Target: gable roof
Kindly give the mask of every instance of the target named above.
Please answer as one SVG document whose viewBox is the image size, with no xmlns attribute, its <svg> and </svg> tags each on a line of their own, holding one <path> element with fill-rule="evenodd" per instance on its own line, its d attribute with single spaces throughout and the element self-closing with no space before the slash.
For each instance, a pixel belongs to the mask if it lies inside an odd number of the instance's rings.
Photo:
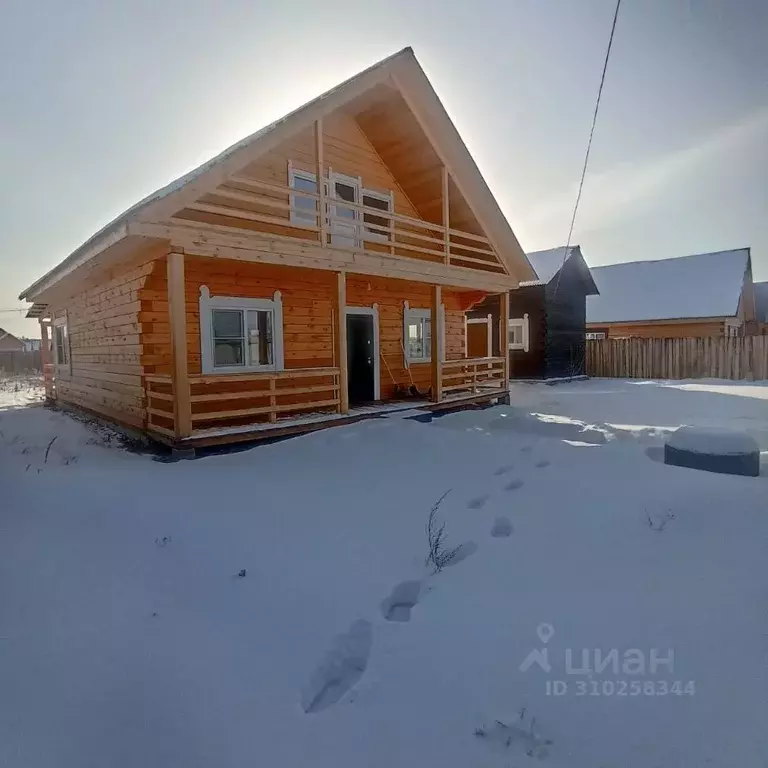
<svg viewBox="0 0 768 768">
<path fill-rule="evenodd" d="M 587 323 L 631 322 L 678 319 L 721 317 L 732 317 L 737 315 L 746 271 L 750 263 L 750 248 L 731 250 L 652 261 L 629 262 L 593 268 L 592 274 L 601 294 L 587 299 Z"/>
<path fill-rule="evenodd" d="M 756 320 L 763 323 L 768 323 L 768 282 L 754 283 Z"/>
<path fill-rule="evenodd" d="M 569 260 L 578 260 L 582 278 L 586 286 L 586 295 L 598 294 L 598 289 L 591 275 L 590 270 L 584 259 L 579 245 L 569 246 L 566 256 L 566 246 L 533 252 L 527 254 L 528 260 L 537 275 L 538 280 L 523 282 L 521 286 L 538 284 L 545 285 L 552 281 Z"/>
<path fill-rule="evenodd" d="M 23 350 L 24 346 L 23 342 L 12 334 L 0 328 L 0 349 L 10 350 L 15 348 L 19 350 Z"/>
<path fill-rule="evenodd" d="M 406 47 L 231 146 L 218 155 L 136 203 L 96 233 L 58 265 L 22 292 L 19 299 L 33 300 L 46 283 L 52 284 L 116 241 L 128 235 L 127 224 L 141 216 L 142 221 L 163 219 L 224 182 L 229 175 L 241 169 L 291 136 L 382 82 L 394 84 L 400 91 L 445 165 L 457 187 L 469 204 L 480 225 L 505 266 L 513 274 L 530 277 L 528 262 L 509 224 L 410 47 Z"/>
</svg>

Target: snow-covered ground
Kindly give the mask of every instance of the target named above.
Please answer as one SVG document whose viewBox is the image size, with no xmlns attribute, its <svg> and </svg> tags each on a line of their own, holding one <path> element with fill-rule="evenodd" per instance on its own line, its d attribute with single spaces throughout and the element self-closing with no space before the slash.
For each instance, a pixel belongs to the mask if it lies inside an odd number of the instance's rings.
<svg viewBox="0 0 768 768">
<path fill-rule="evenodd" d="M 768 451 L 768 386 L 726 382 L 633 382 L 594 380 L 554 386 L 515 384 L 511 407 L 459 412 L 426 424 L 399 417 L 375 419 L 241 452 L 167 464 L 121 450 L 114 439 L 60 413 L 28 404 L 40 395 L 0 390 L 0 765 L 27 768 L 268 766 L 566 766 L 570 768 L 715 766 L 764 767 L 768 748 L 768 467 L 756 478 L 718 475 L 667 466 L 657 460 L 664 434 L 682 424 L 748 429 Z M 447 490 L 436 517 L 459 556 L 439 573 L 430 574 L 425 527 L 430 509 Z"/>
</svg>

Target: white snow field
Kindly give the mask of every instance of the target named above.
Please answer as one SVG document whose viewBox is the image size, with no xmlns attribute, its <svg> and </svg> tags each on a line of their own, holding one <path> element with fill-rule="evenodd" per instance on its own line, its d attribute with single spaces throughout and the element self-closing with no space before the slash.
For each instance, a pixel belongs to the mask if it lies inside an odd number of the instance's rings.
<svg viewBox="0 0 768 768">
<path fill-rule="evenodd" d="M 0 765 L 17 768 L 313 766 L 317 768 L 405 766 L 623 768 L 766 767 L 768 743 L 768 470 L 757 477 L 730 476 L 668 466 L 657 460 L 665 434 L 683 424 L 746 429 L 768 450 L 768 388 L 759 384 L 593 380 L 553 386 L 514 384 L 511 407 L 459 412 L 425 424 L 404 418 L 381 418 L 242 451 L 168 464 L 122 450 L 107 430 L 95 430 L 67 415 L 30 404 L 40 395 L 0 387 Z M 426 567 L 428 511 L 448 491 L 436 514 L 448 547 L 460 547 L 454 561 L 437 573 Z"/>
</svg>

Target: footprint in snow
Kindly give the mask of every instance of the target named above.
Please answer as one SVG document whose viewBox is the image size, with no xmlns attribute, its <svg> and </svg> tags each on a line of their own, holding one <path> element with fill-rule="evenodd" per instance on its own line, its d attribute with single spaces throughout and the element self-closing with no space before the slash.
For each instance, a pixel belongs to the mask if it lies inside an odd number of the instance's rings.
<svg viewBox="0 0 768 768">
<path fill-rule="evenodd" d="M 532 450 L 532 446 L 530 445 L 525 445 L 527 446 L 523 446 L 520 450 L 524 453 L 530 453 Z"/>
<path fill-rule="evenodd" d="M 539 468 L 543 468 L 549 466 L 551 462 L 550 461 L 546 459 L 541 459 L 543 460 L 540 460 L 535 463 L 535 467 Z"/>
<path fill-rule="evenodd" d="M 514 530 L 511 522 L 507 517 L 497 517 L 491 530 L 491 536 L 495 538 L 505 538 L 510 536 Z"/>
<path fill-rule="evenodd" d="M 490 497 L 489 493 L 472 499 L 467 503 L 467 508 L 474 510 L 480 509 L 486 504 Z"/>
<path fill-rule="evenodd" d="M 510 465 L 504 465 L 498 468 L 493 472 L 494 476 L 500 476 L 507 473 L 513 469 L 513 465 L 509 464 Z"/>
<path fill-rule="evenodd" d="M 411 610 L 418 602 L 421 590 L 421 583 L 418 581 L 405 581 L 398 584 L 392 591 L 391 595 L 382 602 L 381 606 L 383 615 L 386 620 L 394 622 L 409 622 L 411 618 Z"/>
<path fill-rule="evenodd" d="M 520 488 L 524 485 L 524 481 L 517 479 L 511 481 L 504 486 L 504 489 L 511 492 Z"/>
<path fill-rule="evenodd" d="M 315 670 L 301 694 L 301 705 L 306 713 L 316 713 L 326 709 L 336 703 L 360 680 L 366 669 L 372 645 L 372 624 L 365 620 L 357 620 L 352 624 L 347 632 L 336 637 L 331 646 Z"/>
</svg>

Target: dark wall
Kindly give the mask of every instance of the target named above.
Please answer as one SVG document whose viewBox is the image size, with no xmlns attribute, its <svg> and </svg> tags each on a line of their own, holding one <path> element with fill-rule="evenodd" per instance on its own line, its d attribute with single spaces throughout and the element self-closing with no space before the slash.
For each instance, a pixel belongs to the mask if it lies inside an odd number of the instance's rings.
<svg viewBox="0 0 768 768">
<path fill-rule="evenodd" d="M 545 295 L 547 318 L 545 361 L 546 378 L 568 377 L 585 374 L 585 358 L 586 298 L 584 286 L 574 260 L 569 260 L 562 271 L 559 282 L 556 277 L 546 286 Z"/>
<path fill-rule="evenodd" d="M 521 318 L 528 313 L 529 325 L 529 347 L 528 352 L 521 350 L 509 350 L 510 378 L 542 378 L 545 374 L 545 348 L 547 329 L 544 286 L 526 286 L 510 292 L 509 319 Z M 467 313 L 468 317 L 484 317 L 490 313 L 493 317 L 493 356 L 500 356 L 499 327 L 500 306 L 498 296 L 493 295 Z"/>
</svg>

